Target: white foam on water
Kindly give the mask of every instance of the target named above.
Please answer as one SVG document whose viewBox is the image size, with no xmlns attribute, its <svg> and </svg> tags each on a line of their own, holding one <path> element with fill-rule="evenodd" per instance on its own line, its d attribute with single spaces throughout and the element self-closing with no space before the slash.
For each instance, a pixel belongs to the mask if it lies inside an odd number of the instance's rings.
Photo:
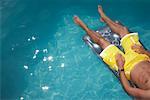
<svg viewBox="0 0 150 100">
<path fill-rule="evenodd" d="M 43 49 L 43 53 L 48 53 L 48 50 L 47 49 Z"/>
<path fill-rule="evenodd" d="M 28 41 L 31 41 L 30 37 L 29 39 L 28 37 Z"/>
<path fill-rule="evenodd" d="M 37 54 L 41 51 L 37 49 L 37 51 L 36 49 L 33 57 L 34 60 L 37 56 Z"/>
<path fill-rule="evenodd" d="M 50 72 L 52 70 L 52 66 L 50 66 L 48 68 Z"/>
<path fill-rule="evenodd" d="M 62 67 L 62 68 L 66 65 L 63 63 L 62 62 L 60 67 Z"/>
<path fill-rule="evenodd" d="M 36 37 L 34 36 L 31 37 L 26 40 L 29 42 L 32 40 L 32 41 L 36 40 Z"/>
<path fill-rule="evenodd" d="M 49 88 L 49 86 L 43 86 L 41 87 L 43 91 L 47 91 Z"/>
<path fill-rule="evenodd" d="M 20 97 L 20 100 L 24 100 L 24 97 Z"/>
<path fill-rule="evenodd" d="M 26 69 L 30 68 L 26 65 L 24 65 L 24 68 Z"/>
<path fill-rule="evenodd" d="M 30 73 L 31 77 L 33 74 L 34 73 Z"/>
<path fill-rule="evenodd" d="M 46 59 L 49 61 L 53 61 L 53 56 L 50 56 Z"/>
<path fill-rule="evenodd" d="M 32 40 L 36 40 L 35 36 L 32 36 Z"/>
<path fill-rule="evenodd" d="M 39 52 L 38 48 L 36 51 L 35 49 L 35 54 L 38 54 Z"/>
<path fill-rule="evenodd" d="M 50 69 L 53 67 L 51 66 L 47 67 Z"/>
<path fill-rule="evenodd" d="M 14 51 L 14 48 L 11 48 L 12 51 Z"/>
<path fill-rule="evenodd" d="M 36 57 L 36 55 L 34 55 L 33 58 L 34 60 Z"/>
<path fill-rule="evenodd" d="M 44 57 L 43 60 L 44 62 L 47 61 L 47 57 Z"/>
<path fill-rule="evenodd" d="M 65 58 L 65 56 L 60 56 L 60 58 Z"/>
</svg>

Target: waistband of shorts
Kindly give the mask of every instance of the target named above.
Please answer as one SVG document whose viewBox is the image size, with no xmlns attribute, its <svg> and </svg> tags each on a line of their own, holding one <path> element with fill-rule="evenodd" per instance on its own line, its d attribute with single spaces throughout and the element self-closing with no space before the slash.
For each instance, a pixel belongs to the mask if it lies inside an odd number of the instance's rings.
<svg viewBox="0 0 150 100">
<path fill-rule="evenodd" d="M 127 39 L 126 38 L 134 35 L 138 35 L 138 32 L 133 32 L 135 33 L 131 33 L 126 35 L 121 39 L 121 43 L 125 40 L 123 39 Z"/>
</svg>

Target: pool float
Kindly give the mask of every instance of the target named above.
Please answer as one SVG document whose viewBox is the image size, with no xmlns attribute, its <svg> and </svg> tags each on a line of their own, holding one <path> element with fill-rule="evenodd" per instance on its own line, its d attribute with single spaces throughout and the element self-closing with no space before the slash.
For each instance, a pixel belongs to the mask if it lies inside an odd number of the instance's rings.
<svg viewBox="0 0 150 100">
<path fill-rule="evenodd" d="M 120 35 L 115 34 L 117 33 L 112 32 L 110 28 L 107 26 L 103 26 L 105 27 L 101 27 L 95 31 L 98 33 L 108 41 L 112 44 L 116 45 L 118 48 L 122 49 L 122 47 L 120 45 L 120 40 L 121 40 L 119 36 Z M 103 50 L 99 45 L 93 42 L 91 38 L 87 35 L 86 35 L 82 37 L 84 38 L 83 39 L 85 42 L 93 51 L 100 59 L 101 57 L 99 56 L 100 54 Z M 118 77 L 119 77 L 119 73 L 117 71 L 113 70 L 110 70 Z"/>
<path fill-rule="evenodd" d="M 98 33 L 108 41 L 112 44 L 113 44 L 119 48 L 121 50 L 123 50 L 122 46 L 120 44 L 121 38 L 116 33 L 112 32 L 110 28 L 106 25 L 106 26 L 101 27 L 96 30 L 97 34 Z M 87 45 L 91 48 L 96 55 L 101 59 L 100 54 L 103 50 L 99 45 L 93 42 L 91 38 L 87 35 L 85 35 L 84 34 L 83 39 Z M 120 81 L 119 72 L 115 70 L 113 70 L 109 67 L 108 67 L 114 74 Z M 133 86 L 135 85 L 129 80 L 130 84 Z"/>
</svg>

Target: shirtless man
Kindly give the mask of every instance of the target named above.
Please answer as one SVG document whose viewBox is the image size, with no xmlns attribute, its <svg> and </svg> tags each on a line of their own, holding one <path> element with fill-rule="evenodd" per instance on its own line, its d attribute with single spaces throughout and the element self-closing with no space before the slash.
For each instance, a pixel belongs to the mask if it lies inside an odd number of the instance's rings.
<svg viewBox="0 0 150 100">
<path fill-rule="evenodd" d="M 101 21 L 106 23 L 111 29 L 114 32 L 118 34 L 122 38 L 121 40 L 121 44 L 124 49 L 125 53 L 124 53 L 115 46 L 111 44 L 107 41 L 99 34 L 92 30 L 87 27 L 78 16 L 74 16 L 74 20 L 76 24 L 80 26 L 91 38 L 93 41 L 103 48 L 103 50 L 101 54 L 100 55 L 105 63 L 109 65 L 113 70 L 115 70 L 119 71 L 120 75 L 121 82 L 123 87 L 128 94 L 133 96 L 137 99 L 139 99 L 150 100 L 150 53 L 143 48 L 138 39 L 138 35 L 139 34 L 135 33 L 130 34 L 127 28 L 118 23 L 114 22 L 109 18 L 105 15 L 101 6 L 98 6 L 98 11 L 101 17 Z M 128 81 L 128 80 L 132 81 L 136 86 L 136 89 L 135 87 L 131 87 Z"/>
</svg>

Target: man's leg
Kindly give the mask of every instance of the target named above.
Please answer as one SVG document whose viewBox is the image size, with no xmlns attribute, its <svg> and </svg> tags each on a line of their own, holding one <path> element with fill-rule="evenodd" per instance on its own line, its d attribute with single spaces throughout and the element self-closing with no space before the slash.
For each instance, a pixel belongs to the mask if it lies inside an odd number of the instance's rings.
<svg viewBox="0 0 150 100">
<path fill-rule="evenodd" d="M 104 49 L 108 46 L 110 45 L 110 43 L 104 39 L 101 35 L 94 31 L 88 28 L 82 21 L 78 16 L 74 16 L 74 20 L 76 24 L 80 26 L 83 30 L 85 30 L 88 35 L 90 36 L 93 41 L 99 45 Z"/>
<path fill-rule="evenodd" d="M 106 22 L 104 23 L 108 24 L 109 28 L 110 27 L 112 31 L 120 35 L 122 39 L 122 36 L 123 38 L 126 34 L 130 34 L 129 33 L 128 29 L 120 24 L 114 22 L 108 17 L 107 17 L 103 11 L 102 7 L 100 6 L 98 6 L 98 12 L 100 13 L 101 17 L 101 21 Z"/>
</svg>

